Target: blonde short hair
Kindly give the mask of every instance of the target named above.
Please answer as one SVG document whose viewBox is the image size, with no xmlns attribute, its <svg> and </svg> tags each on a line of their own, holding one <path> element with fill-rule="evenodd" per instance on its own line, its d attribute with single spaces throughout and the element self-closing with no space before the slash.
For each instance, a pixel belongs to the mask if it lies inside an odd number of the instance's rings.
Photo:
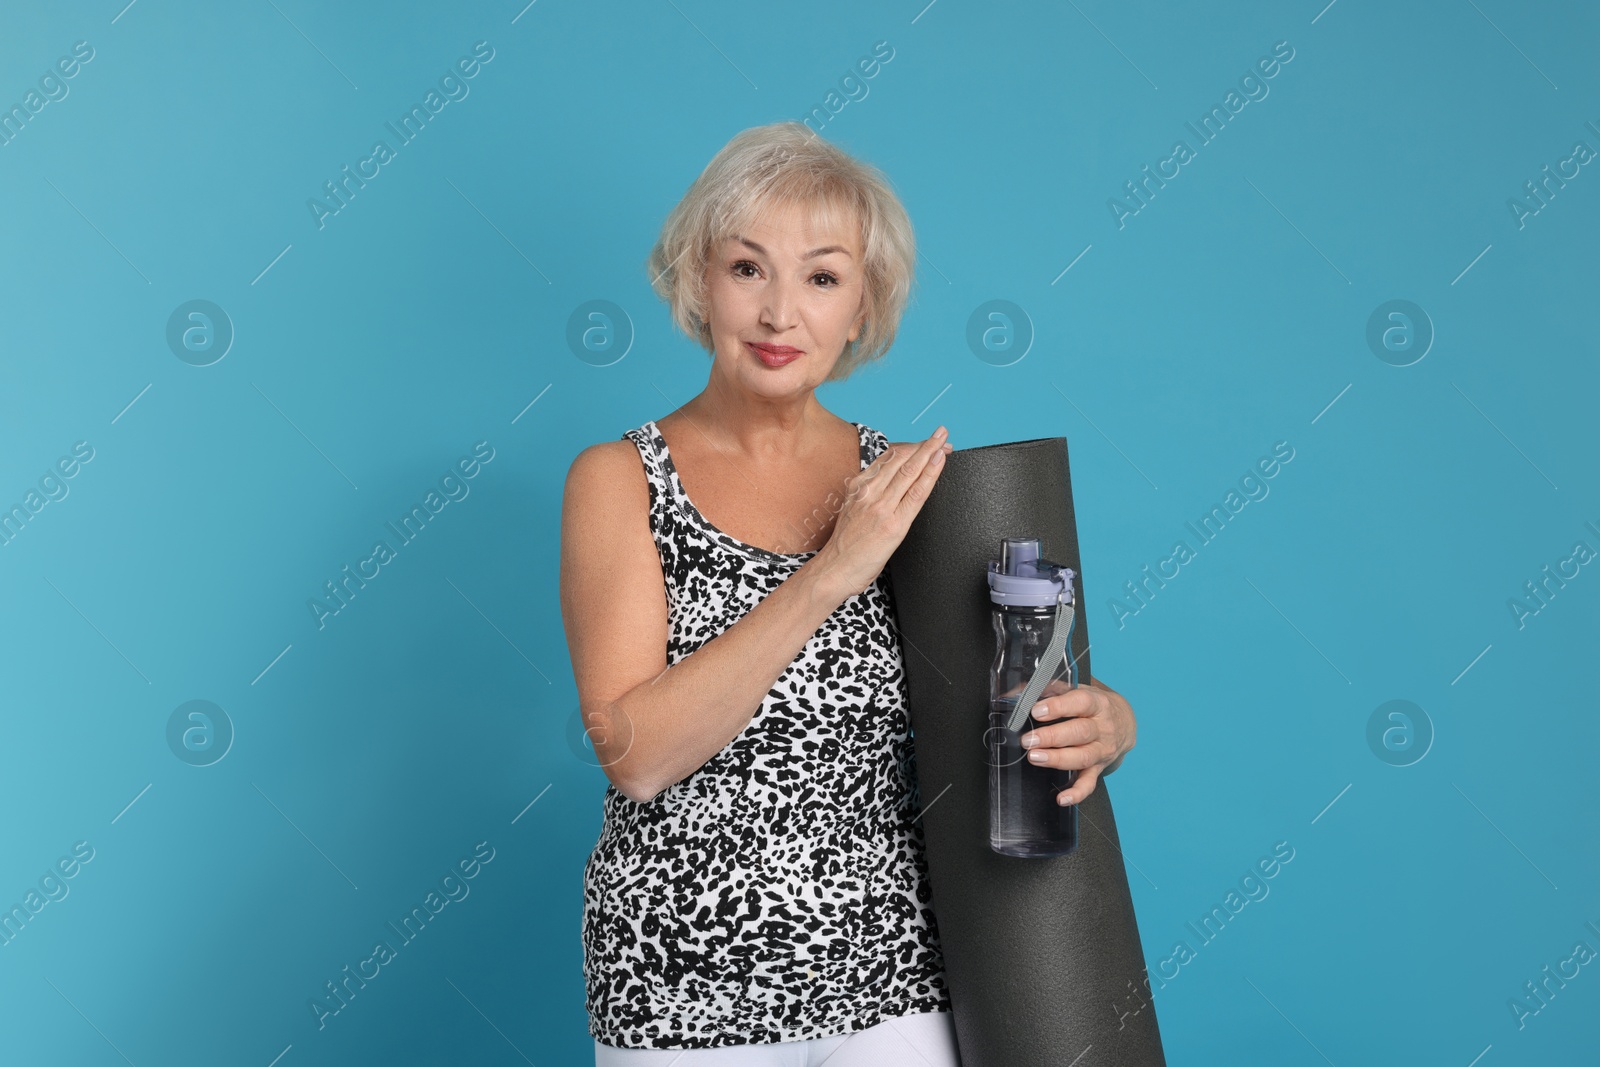
<svg viewBox="0 0 1600 1067">
<path fill-rule="evenodd" d="M 713 158 L 668 215 L 646 262 L 654 291 L 669 304 L 675 324 L 710 353 L 714 348 L 710 328 L 700 312 L 707 302 L 705 271 L 712 252 L 722 241 L 742 233 L 769 207 L 792 204 L 809 206 L 813 224 L 826 228 L 844 219 L 859 222 L 864 260 L 863 326 L 855 341 L 847 343 L 827 380 L 843 379 L 864 363 L 882 357 L 893 343 L 915 276 L 915 241 L 909 217 L 886 177 L 877 168 L 856 159 L 794 120 L 746 129 L 733 137 Z"/>
</svg>

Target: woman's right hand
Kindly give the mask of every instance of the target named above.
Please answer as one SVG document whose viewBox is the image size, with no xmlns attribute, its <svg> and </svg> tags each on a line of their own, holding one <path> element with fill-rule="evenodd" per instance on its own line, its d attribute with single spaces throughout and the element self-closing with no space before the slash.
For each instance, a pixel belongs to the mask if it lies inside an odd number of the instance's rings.
<svg viewBox="0 0 1600 1067">
<path fill-rule="evenodd" d="M 891 444 L 874 462 L 846 483 L 847 493 L 829 540 L 811 561 L 845 590 L 845 597 L 863 592 L 878 577 L 930 493 L 942 467 L 948 446 L 946 428 L 940 425 L 930 437 L 916 445 Z"/>
</svg>

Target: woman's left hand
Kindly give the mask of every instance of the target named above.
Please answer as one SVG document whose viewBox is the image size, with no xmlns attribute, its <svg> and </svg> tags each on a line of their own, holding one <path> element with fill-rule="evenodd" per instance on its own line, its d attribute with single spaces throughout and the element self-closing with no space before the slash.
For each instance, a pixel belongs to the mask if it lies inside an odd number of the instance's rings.
<svg viewBox="0 0 1600 1067">
<path fill-rule="evenodd" d="M 1078 771 L 1072 786 L 1056 796 L 1059 804 L 1079 803 L 1093 791 L 1100 776 L 1115 770 L 1126 752 L 1135 746 L 1137 725 L 1131 705 L 1118 693 L 1092 677 L 1088 683 L 1073 689 L 1058 681 L 1051 683 L 1031 711 L 1031 720 L 1046 724 L 1022 733 L 1021 740 L 1030 761 L 1040 766 Z"/>
</svg>

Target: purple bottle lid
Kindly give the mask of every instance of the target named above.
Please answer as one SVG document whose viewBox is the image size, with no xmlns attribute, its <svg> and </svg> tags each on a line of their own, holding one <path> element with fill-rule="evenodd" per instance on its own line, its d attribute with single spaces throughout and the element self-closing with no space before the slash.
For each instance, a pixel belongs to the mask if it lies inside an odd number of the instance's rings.
<svg viewBox="0 0 1600 1067">
<path fill-rule="evenodd" d="M 1043 607 L 1055 605 L 1060 600 L 1072 602 L 1074 595 L 1074 573 L 1072 569 L 1041 558 L 1040 540 L 1036 538 L 1008 537 L 1002 541 L 1000 559 L 988 561 L 987 578 L 991 601 L 997 605 Z"/>
</svg>

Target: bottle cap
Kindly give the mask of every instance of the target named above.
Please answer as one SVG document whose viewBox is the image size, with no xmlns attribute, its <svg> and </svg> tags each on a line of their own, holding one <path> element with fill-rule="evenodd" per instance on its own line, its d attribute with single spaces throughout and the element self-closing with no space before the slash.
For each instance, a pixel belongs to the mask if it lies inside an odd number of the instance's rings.
<svg viewBox="0 0 1600 1067">
<path fill-rule="evenodd" d="M 1059 602 L 1073 603 L 1075 572 L 1070 568 L 1041 558 L 1040 540 L 1036 538 L 1008 537 L 1002 541 L 1000 559 L 988 561 L 987 578 L 991 601 L 1002 606 L 1023 606 L 1046 607 L 1055 605 Z"/>
</svg>

